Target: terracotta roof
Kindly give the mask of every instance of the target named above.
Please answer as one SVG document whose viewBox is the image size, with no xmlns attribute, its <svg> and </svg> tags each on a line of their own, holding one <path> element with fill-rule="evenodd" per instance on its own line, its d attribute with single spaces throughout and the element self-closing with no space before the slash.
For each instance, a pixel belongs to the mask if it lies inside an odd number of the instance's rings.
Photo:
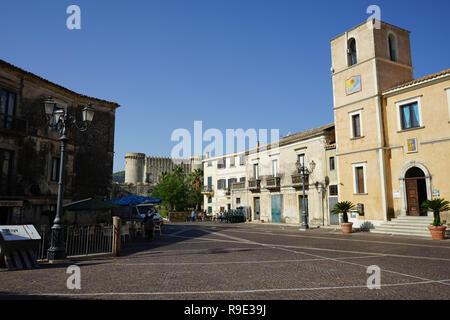
<svg viewBox="0 0 450 320">
<path fill-rule="evenodd" d="M 92 97 L 75 92 L 62 86 L 52 82 L 48 80 L 30 72 L 22 69 L 9 63 L 5 61 L 0 59 L 0 68 L 5 68 L 5 67 L 28 76 L 35 79 L 39 80 L 56 87 L 68 92 L 69 93 L 74 94 L 83 99 L 86 99 L 100 102 L 115 105 L 115 109 L 116 108 L 120 106 L 117 102 L 113 102 L 105 100 Z"/>
<path fill-rule="evenodd" d="M 399 84 L 395 86 L 384 91 L 383 90 L 383 94 L 385 94 L 393 90 L 411 86 L 436 78 L 450 74 L 450 69 L 447 69 L 442 71 L 425 76 L 414 80 Z"/>
<path fill-rule="evenodd" d="M 280 145 L 284 145 L 306 139 L 318 134 L 321 134 L 324 130 L 333 128 L 334 127 L 334 123 L 330 123 L 322 126 L 305 131 L 301 132 L 282 138 L 279 142 Z"/>
</svg>

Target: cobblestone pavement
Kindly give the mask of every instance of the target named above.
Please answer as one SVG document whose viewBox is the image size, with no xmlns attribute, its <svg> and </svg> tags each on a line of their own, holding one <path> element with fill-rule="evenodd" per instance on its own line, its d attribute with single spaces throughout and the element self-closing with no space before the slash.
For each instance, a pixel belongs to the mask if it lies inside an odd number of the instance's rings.
<svg viewBox="0 0 450 320">
<path fill-rule="evenodd" d="M 45 299 L 193 299 L 197 300 L 218 299 L 427 299 L 450 299 L 450 240 L 439 241 L 410 237 L 397 237 L 366 233 L 342 234 L 338 229 L 312 229 L 300 232 L 297 227 L 278 225 L 199 223 L 167 224 L 163 228 L 163 234 L 150 242 L 134 239 L 126 244 L 121 257 L 101 257 L 70 261 L 63 265 L 42 264 L 40 269 L 9 272 L 5 270 L 0 271 L 0 299 L 30 298 Z M 81 290 L 68 290 L 66 284 L 67 278 L 66 269 L 71 263 L 81 267 Z M 369 290 L 366 285 L 368 277 L 367 266 L 375 265 L 381 267 L 381 289 Z"/>
</svg>

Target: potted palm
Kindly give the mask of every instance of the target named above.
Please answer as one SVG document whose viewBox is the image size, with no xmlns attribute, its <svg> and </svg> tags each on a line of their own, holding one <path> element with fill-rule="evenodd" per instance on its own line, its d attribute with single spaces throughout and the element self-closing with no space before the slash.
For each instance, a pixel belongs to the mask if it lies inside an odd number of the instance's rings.
<svg viewBox="0 0 450 320">
<path fill-rule="evenodd" d="M 342 218 L 343 222 L 341 224 L 341 228 L 344 234 L 345 233 L 351 233 L 352 231 L 352 227 L 353 223 L 349 223 L 348 220 L 348 212 L 349 212 L 356 209 L 356 207 L 352 202 L 348 201 L 342 201 L 336 203 L 332 211 L 330 212 L 333 214 L 342 214 Z"/>
<path fill-rule="evenodd" d="M 445 231 L 447 227 L 445 224 L 445 221 L 441 222 L 440 217 L 440 212 L 450 211 L 450 202 L 440 198 L 438 198 L 431 200 L 427 200 L 422 203 L 421 207 L 423 211 L 432 211 L 434 216 L 433 222 L 428 228 L 434 240 L 443 240 L 445 237 Z"/>
</svg>

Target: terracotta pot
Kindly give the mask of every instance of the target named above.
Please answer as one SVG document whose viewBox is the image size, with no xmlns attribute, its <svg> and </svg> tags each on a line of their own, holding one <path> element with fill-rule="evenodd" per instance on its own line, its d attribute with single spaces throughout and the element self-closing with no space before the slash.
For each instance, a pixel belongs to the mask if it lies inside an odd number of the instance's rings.
<svg viewBox="0 0 450 320">
<path fill-rule="evenodd" d="M 447 227 L 448 226 L 428 226 L 428 228 L 430 231 L 433 240 L 444 240 L 445 238 L 445 231 Z"/>
<path fill-rule="evenodd" d="M 351 223 L 341 223 L 341 228 L 343 233 L 345 234 L 352 233 L 352 227 L 353 223 L 349 222 Z"/>
</svg>

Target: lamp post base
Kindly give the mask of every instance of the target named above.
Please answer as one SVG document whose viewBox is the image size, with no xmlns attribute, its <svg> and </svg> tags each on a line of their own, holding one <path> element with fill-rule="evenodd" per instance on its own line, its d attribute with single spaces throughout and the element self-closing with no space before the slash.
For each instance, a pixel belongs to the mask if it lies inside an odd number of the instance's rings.
<svg viewBox="0 0 450 320">
<path fill-rule="evenodd" d="M 47 254 L 48 259 L 49 263 L 62 263 L 67 261 L 67 257 L 66 255 L 65 248 L 49 248 Z"/>
</svg>

